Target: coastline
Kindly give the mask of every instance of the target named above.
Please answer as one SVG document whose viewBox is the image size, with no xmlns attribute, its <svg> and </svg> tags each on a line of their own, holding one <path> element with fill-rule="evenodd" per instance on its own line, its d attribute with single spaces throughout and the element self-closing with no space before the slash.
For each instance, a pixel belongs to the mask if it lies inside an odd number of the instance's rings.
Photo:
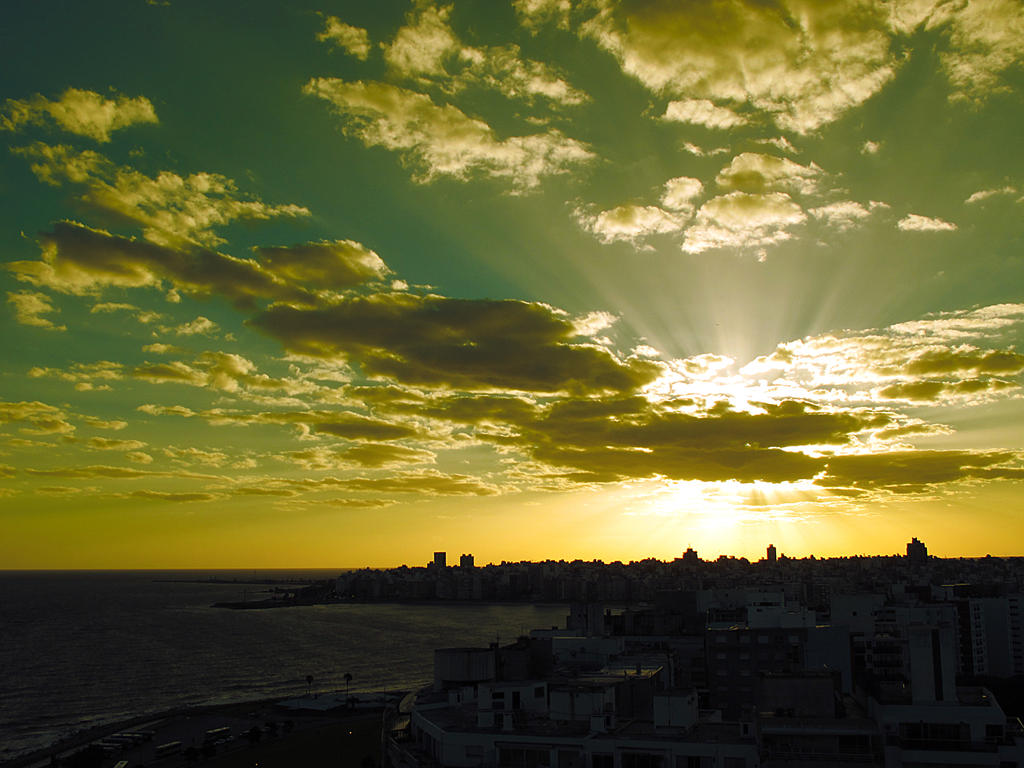
<svg viewBox="0 0 1024 768">
<path fill-rule="evenodd" d="M 39 768 L 57 764 L 91 745 L 119 733 L 146 730 L 156 732 L 151 742 L 138 751 L 152 752 L 156 745 L 170 740 L 181 741 L 183 746 L 202 746 L 202 736 L 212 723 L 214 728 L 229 720 L 234 726 L 232 743 L 205 758 L 204 764 L 229 768 L 235 764 L 252 765 L 253 758 L 261 765 L 272 765 L 277 758 L 294 753 L 293 744 L 301 744 L 303 752 L 312 754 L 328 750 L 331 744 L 346 743 L 346 753 L 359 753 L 353 767 L 368 754 L 380 762 L 380 736 L 383 705 L 347 708 L 342 704 L 330 707 L 327 701 L 340 701 L 340 694 L 324 692 L 292 699 L 266 698 L 224 703 L 196 705 L 143 714 L 90 727 L 64 737 L 49 745 L 15 757 L 0 764 L 0 768 Z M 176 755 L 177 759 L 163 758 L 160 763 L 165 766 L 174 766 L 188 762 L 182 751 Z M 261 731 L 259 739 L 245 738 L 253 726 Z M 405 692 L 381 692 L 399 698 Z M 302 701 L 309 701 L 310 708 L 301 708 Z"/>
</svg>

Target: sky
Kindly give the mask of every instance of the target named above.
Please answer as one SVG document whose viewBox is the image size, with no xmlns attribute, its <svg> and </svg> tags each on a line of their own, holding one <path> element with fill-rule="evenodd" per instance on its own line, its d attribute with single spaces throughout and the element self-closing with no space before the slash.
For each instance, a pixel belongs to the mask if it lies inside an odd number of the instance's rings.
<svg viewBox="0 0 1024 768">
<path fill-rule="evenodd" d="M 672 559 L 691 546 L 704 556 L 762 557 L 769 542 L 790 556 L 898 553 L 916 535 L 938 556 L 1024 555 L 1024 252 L 1024 6 L 1017 0 L 692 0 L 386 0 L 374 2 L 12 0 L 0 29 L 0 355 L 0 568 L 273 568 L 424 564 L 435 550 L 475 554 L 478 563 L 526 559 Z"/>
</svg>

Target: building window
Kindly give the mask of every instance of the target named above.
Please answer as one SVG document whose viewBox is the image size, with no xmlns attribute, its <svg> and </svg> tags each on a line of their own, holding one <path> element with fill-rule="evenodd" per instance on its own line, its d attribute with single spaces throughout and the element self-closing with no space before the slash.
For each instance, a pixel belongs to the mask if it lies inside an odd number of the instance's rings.
<svg viewBox="0 0 1024 768">
<path fill-rule="evenodd" d="M 596 753 L 591 756 L 591 768 L 614 768 L 614 760 L 612 754 L 604 754 Z"/>
<path fill-rule="evenodd" d="M 545 689 L 543 686 L 539 686 L 534 689 L 534 698 L 544 698 L 545 694 Z"/>
</svg>

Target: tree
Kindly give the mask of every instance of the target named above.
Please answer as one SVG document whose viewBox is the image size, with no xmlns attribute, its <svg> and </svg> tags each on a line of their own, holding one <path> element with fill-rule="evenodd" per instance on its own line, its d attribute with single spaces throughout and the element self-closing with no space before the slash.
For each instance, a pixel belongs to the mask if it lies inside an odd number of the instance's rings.
<svg viewBox="0 0 1024 768">
<path fill-rule="evenodd" d="M 311 686 L 315 678 L 311 675 L 306 675 L 307 689 L 307 696 L 311 695 Z"/>
<path fill-rule="evenodd" d="M 344 678 L 346 685 L 346 704 L 348 705 L 350 704 L 349 691 L 349 687 L 353 677 L 351 673 L 345 672 Z"/>
</svg>

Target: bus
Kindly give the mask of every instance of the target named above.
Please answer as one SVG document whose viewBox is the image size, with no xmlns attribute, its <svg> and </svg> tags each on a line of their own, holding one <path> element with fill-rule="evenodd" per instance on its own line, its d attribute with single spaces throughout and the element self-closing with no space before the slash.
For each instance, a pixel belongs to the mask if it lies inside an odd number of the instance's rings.
<svg viewBox="0 0 1024 768">
<path fill-rule="evenodd" d="M 228 726 L 221 727 L 210 729 L 205 732 L 204 743 L 216 743 L 229 739 L 231 734 L 231 728 Z"/>
<path fill-rule="evenodd" d="M 179 741 L 173 741 L 157 746 L 155 749 L 155 758 L 161 758 L 182 752 L 182 743 Z"/>
</svg>

